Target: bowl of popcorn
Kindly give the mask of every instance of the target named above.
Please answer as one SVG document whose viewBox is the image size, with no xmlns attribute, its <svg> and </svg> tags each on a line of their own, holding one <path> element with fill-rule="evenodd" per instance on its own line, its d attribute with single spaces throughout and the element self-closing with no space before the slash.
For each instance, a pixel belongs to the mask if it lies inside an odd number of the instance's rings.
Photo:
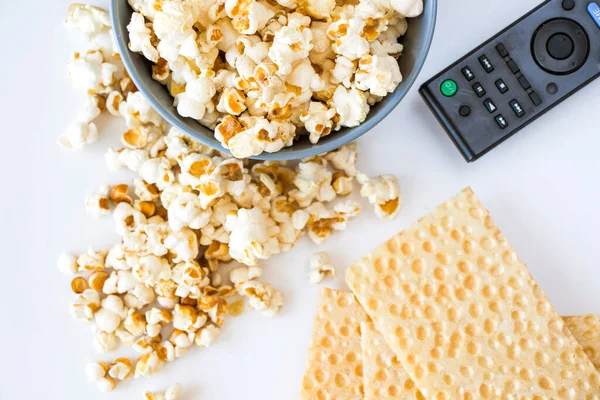
<svg viewBox="0 0 600 400">
<path fill-rule="evenodd" d="M 117 45 L 124 64 L 132 80 L 156 111 L 172 125 L 203 144 L 222 151 L 228 151 L 238 158 L 280 160 L 304 158 L 336 149 L 369 131 L 395 108 L 410 89 L 422 67 L 432 40 L 438 0 L 111 0 L 111 10 Z"/>
</svg>

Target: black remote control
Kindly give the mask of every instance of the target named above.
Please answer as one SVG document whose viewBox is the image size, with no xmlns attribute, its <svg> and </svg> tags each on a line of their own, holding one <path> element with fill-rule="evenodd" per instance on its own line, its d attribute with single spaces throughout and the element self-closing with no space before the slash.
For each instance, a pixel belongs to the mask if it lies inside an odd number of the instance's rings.
<svg viewBox="0 0 600 400">
<path fill-rule="evenodd" d="M 472 162 L 511 136 L 600 75 L 600 0 L 548 0 L 524 16 L 421 86 L 419 92 L 466 160 Z"/>
</svg>

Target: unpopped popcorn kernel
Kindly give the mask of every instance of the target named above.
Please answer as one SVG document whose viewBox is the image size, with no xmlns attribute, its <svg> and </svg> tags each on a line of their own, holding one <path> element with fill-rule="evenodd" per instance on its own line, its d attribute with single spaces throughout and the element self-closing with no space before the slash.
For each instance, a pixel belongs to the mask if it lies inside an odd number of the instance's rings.
<svg viewBox="0 0 600 400">
<path fill-rule="evenodd" d="M 335 268 L 330 262 L 328 254 L 325 252 L 319 252 L 311 256 L 310 261 L 310 266 L 308 274 L 308 279 L 310 283 L 316 284 L 321 283 L 325 277 L 330 276 L 335 276 Z"/>
</svg>

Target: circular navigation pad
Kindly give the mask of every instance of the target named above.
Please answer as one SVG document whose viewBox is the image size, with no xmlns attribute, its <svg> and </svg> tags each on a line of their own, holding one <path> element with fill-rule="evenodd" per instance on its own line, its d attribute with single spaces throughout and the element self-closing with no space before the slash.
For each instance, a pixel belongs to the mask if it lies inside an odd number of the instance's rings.
<svg viewBox="0 0 600 400">
<path fill-rule="evenodd" d="M 536 62 L 541 68 L 550 73 L 560 75 L 570 74 L 580 68 L 586 62 L 589 52 L 589 42 L 588 37 L 583 28 L 577 22 L 567 19 L 555 19 L 546 22 L 539 27 L 534 34 L 532 42 L 532 48 L 533 56 Z"/>
</svg>

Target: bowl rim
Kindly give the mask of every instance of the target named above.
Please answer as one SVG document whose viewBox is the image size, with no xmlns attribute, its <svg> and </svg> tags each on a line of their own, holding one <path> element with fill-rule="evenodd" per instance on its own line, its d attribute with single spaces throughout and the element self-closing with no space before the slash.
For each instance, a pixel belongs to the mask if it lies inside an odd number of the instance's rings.
<svg viewBox="0 0 600 400">
<path fill-rule="evenodd" d="M 409 76 L 401 82 L 402 86 L 402 93 L 390 103 L 386 103 L 377 113 L 352 129 L 349 133 L 342 135 L 326 143 L 314 144 L 310 148 L 299 150 L 294 150 L 293 145 L 274 153 L 264 152 L 256 156 L 248 157 L 248 159 L 267 161 L 286 161 L 306 158 L 332 151 L 355 140 L 371 130 L 393 111 L 412 88 L 423 67 L 432 44 L 436 25 L 438 0 L 423 0 L 431 5 L 431 20 L 425 33 L 425 44 Z M 173 115 L 165 109 L 153 93 L 144 85 L 139 77 L 134 73 L 135 69 L 131 51 L 128 46 L 128 37 L 127 32 L 122 30 L 119 18 L 118 3 L 127 2 L 127 0 L 110 0 L 110 16 L 114 34 L 114 39 L 122 62 L 126 70 L 136 87 L 149 102 L 155 111 L 172 126 L 202 144 L 219 151 L 231 154 L 229 150 L 220 145 L 197 133 L 181 121 L 182 117 Z M 400 87 L 399 86 L 389 95 L 393 96 Z"/>
</svg>

